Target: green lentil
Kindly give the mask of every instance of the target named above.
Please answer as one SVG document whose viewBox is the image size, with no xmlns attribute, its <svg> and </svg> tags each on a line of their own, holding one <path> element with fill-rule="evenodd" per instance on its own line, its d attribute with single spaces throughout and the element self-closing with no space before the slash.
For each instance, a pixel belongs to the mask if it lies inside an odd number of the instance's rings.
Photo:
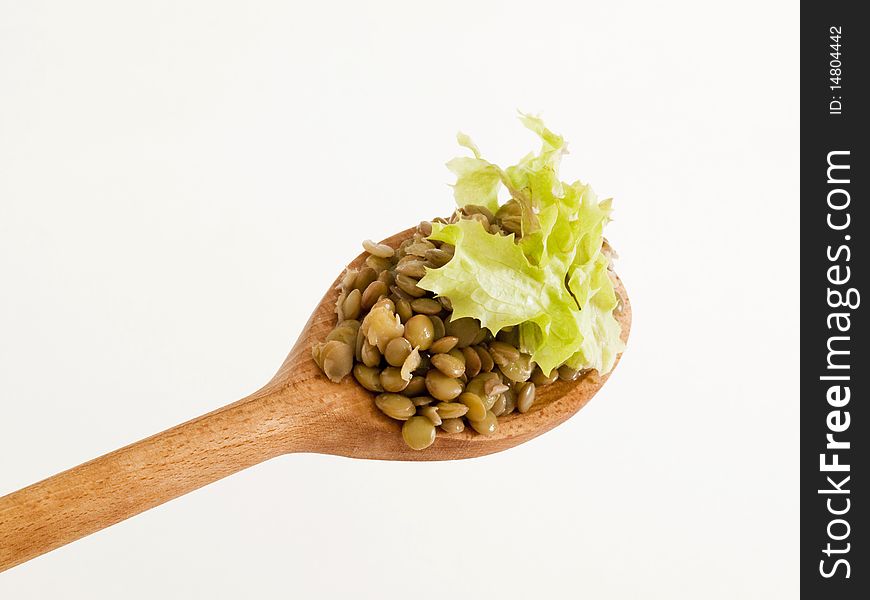
<svg viewBox="0 0 870 600">
<path fill-rule="evenodd" d="M 409 447 L 415 450 L 421 450 L 426 448 L 434 442 L 435 438 L 435 427 L 431 420 L 423 416 L 412 416 L 404 424 L 402 428 L 402 435 L 404 440 Z"/>
<path fill-rule="evenodd" d="M 392 418 L 398 420 L 406 420 L 413 416 L 416 412 L 416 406 L 405 396 L 393 393 L 384 393 L 375 396 L 375 402 L 377 406 L 383 413 Z"/>
</svg>

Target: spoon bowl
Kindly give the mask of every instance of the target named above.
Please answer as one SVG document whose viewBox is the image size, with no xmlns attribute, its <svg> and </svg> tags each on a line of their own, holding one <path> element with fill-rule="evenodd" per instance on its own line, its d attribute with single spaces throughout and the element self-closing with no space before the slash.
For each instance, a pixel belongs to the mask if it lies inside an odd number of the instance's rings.
<svg viewBox="0 0 870 600">
<path fill-rule="evenodd" d="M 372 395 L 348 376 L 340 383 L 330 383 L 313 361 L 311 351 L 313 344 L 324 339 L 334 325 L 338 279 L 315 309 L 290 353 L 270 383 L 244 399 L 63 472 L 0 498 L 0 572 L 16 565 L 248 467 L 283 454 L 309 452 L 367 459 L 428 461 L 473 458 L 505 450 L 529 440 L 557 426 L 581 409 L 600 389 L 609 376 L 592 372 L 575 381 L 560 381 L 538 388 L 533 407 L 525 414 L 514 413 L 499 418 L 496 433 L 486 437 L 467 430 L 457 434 L 439 433 L 431 446 L 421 451 L 410 450 L 402 440 L 400 423 L 384 415 L 376 408 Z M 621 325 L 623 341 L 627 341 L 631 322 L 631 308 L 622 282 L 613 275 L 617 294 L 622 299 L 622 309 L 616 316 Z M 410 228 L 383 241 L 394 248 L 414 233 Z M 359 267 L 365 260 L 365 253 L 350 263 L 349 267 Z"/>
<path fill-rule="evenodd" d="M 272 382 L 293 384 L 300 380 L 321 390 L 318 404 L 323 417 L 311 421 L 311 437 L 307 451 L 355 458 L 408 461 L 438 461 L 479 457 L 508 449 L 544 433 L 568 419 L 582 408 L 605 383 L 610 373 L 602 376 L 594 371 L 574 381 L 557 381 L 550 385 L 537 387 L 535 404 L 524 415 L 516 412 L 498 418 L 498 428 L 493 435 L 483 436 L 468 428 L 459 433 L 446 434 L 439 431 L 433 444 L 421 452 L 408 449 L 401 436 L 401 423 L 384 415 L 374 404 L 372 393 L 359 386 L 351 375 L 336 385 L 329 381 L 312 360 L 310 349 L 316 343 L 323 340 L 335 325 L 335 307 L 341 273 L 313 313 L 294 348 Z M 615 276 L 615 291 L 622 300 L 622 310 L 615 316 L 620 323 L 622 342 L 627 342 L 631 321 L 631 307 L 621 280 Z M 412 227 L 381 242 L 395 248 L 416 231 Z M 348 268 L 360 268 L 368 255 L 364 252 L 349 263 Z"/>
</svg>

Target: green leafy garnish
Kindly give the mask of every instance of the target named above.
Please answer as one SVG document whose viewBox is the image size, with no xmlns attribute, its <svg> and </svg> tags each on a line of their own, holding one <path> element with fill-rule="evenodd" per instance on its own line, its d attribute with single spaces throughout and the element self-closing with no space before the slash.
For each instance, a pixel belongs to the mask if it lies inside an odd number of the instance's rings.
<svg viewBox="0 0 870 600">
<path fill-rule="evenodd" d="M 592 368 L 603 374 L 609 372 L 623 347 L 619 325 L 612 313 L 618 302 L 608 270 L 610 259 L 602 250 L 604 225 L 610 220 L 611 200 L 598 201 L 591 187 L 577 181 L 571 184 L 559 180 L 558 167 L 566 146 L 563 139 L 546 128 L 539 118 L 521 113 L 520 121 L 542 139 L 542 148 L 537 154 L 531 153 L 506 170 L 483 159 L 476 145 L 464 133 L 457 136 L 458 143 L 472 151 L 473 157 L 455 157 L 447 166 L 457 177 L 453 193 L 458 206 L 481 205 L 493 212 L 517 220 L 520 237 L 490 233 L 477 220 L 463 219 L 451 224 L 434 223 L 430 238 L 455 245 L 454 257 L 443 267 L 428 270 L 418 286 L 450 299 L 454 318 L 473 317 L 494 333 L 508 326 L 519 326 L 520 344 L 546 374 L 564 363 L 575 369 Z M 510 200 L 500 206 L 497 195 L 503 186 L 510 193 Z"/>
</svg>

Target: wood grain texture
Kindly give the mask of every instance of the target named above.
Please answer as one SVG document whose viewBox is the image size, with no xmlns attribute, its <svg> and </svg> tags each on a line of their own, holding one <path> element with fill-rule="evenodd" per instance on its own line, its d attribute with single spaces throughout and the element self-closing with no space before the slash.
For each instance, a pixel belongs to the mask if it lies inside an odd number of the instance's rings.
<svg viewBox="0 0 870 600">
<path fill-rule="evenodd" d="M 546 432 L 572 416 L 590 400 L 609 377 L 592 374 L 577 382 L 559 382 L 538 389 L 536 402 L 528 413 L 500 417 L 498 431 L 488 438 L 467 430 L 458 434 L 438 433 L 435 443 L 424 451 L 409 450 L 401 439 L 399 423 L 383 415 L 374 405 L 372 395 L 348 377 L 340 384 L 329 383 L 311 359 L 310 345 L 323 339 L 335 324 L 334 306 L 337 292 L 331 288 L 316 308 L 298 340 L 274 378 L 259 391 L 239 401 L 0 498 L 0 571 L 4 570 L 253 465 L 285 453 L 312 452 L 368 459 L 399 460 L 448 460 L 477 457 L 508 449 Z M 616 278 L 617 293 L 623 300 L 623 310 L 618 314 L 623 340 L 627 342 L 631 321 L 631 308 L 624 287 Z M 414 231 L 407 230 L 383 241 L 395 247 Z M 365 260 L 362 254 L 349 265 L 357 266 Z"/>
</svg>

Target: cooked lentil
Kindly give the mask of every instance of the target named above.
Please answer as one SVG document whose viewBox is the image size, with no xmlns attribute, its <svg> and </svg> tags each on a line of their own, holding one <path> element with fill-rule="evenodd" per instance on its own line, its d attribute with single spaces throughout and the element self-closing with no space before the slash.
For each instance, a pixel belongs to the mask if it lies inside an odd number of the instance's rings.
<svg viewBox="0 0 870 600">
<path fill-rule="evenodd" d="M 426 391 L 425 377 L 418 375 L 414 375 L 403 392 L 406 395 L 410 397 L 424 395 Z"/>
<path fill-rule="evenodd" d="M 359 290 L 353 289 L 344 300 L 342 305 L 343 315 L 343 319 L 350 319 L 354 320 L 358 318 L 361 310 L 361 294 Z"/>
<path fill-rule="evenodd" d="M 409 381 L 402 378 L 400 369 L 396 367 L 387 367 L 380 372 L 380 382 L 385 391 L 390 392 L 399 392 L 405 389 L 408 385 Z"/>
<path fill-rule="evenodd" d="M 322 368 L 327 377 L 334 382 L 340 382 L 344 377 L 350 373 L 353 367 L 353 352 L 352 347 L 348 344 L 337 340 L 327 341 L 321 353 Z"/>
<path fill-rule="evenodd" d="M 505 409 L 503 414 L 506 415 L 516 410 L 516 395 L 512 389 L 507 391 L 502 394 L 505 398 Z"/>
<path fill-rule="evenodd" d="M 535 383 L 530 381 L 523 384 L 518 393 L 516 401 L 517 409 L 520 413 L 526 413 L 531 407 L 535 399 L 536 388 Z"/>
<path fill-rule="evenodd" d="M 399 337 L 391 340 L 385 348 L 384 357 L 389 365 L 396 367 L 401 367 L 413 349 L 411 344 L 405 337 Z"/>
<path fill-rule="evenodd" d="M 362 308 L 367 310 L 371 308 L 381 297 L 386 295 L 388 291 L 388 286 L 383 281 L 375 280 L 367 286 L 361 297 L 361 304 Z"/>
<path fill-rule="evenodd" d="M 492 435 L 497 430 L 497 416 L 491 411 L 487 411 L 483 419 L 479 420 L 471 420 L 470 425 L 474 430 L 483 435 Z"/>
<path fill-rule="evenodd" d="M 434 333 L 434 339 L 440 339 L 446 336 L 446 330 L 443 319 L 435 314 L 434 316 L 430 316 L 430 319 L 433 325 Z"/>
<path fill-rule="evenodd" d="M 416 407 L 410 399 L 403 395 L 392 393 L 382 393 L 375 397 L 376 406 L 385 414 L 390 417 L 397 420 L 406 420 L 416 414 Z"/>
<path fill-rule="evenodd" d="M 440 302 L 431 298 L 417 298 L 411 302 L 411 308 L 417 313 L 427 315 L 436 315 L 441 312 L 443 308 Z"/>
<path fill-rule="evenodd" d="M 417 415 L 409 418 L 402 427 L 402 436 L 407 445 L 413 449 L 418 450 L 424 449 L 432 444 L 435 439 L 435 427 L 431 420 L 424 416 Z"/>
<path fill-rule="evenodd" d="M 364 365 L 366 364 L 358 363 L 353 367 L 353 374 L 355 379 L 366 389 L 373 392 L 383 392 L 384 390 L 380 382 L 380 373 L 379 369 Z"/>
<path fill-rule="evenodd" d="M 409 383 L 412 378 L 412 373 L 420 367 L 422 363 L 422 359 L 419 353 L 419 350 L 416 346 L 407 357 L 403 363 L 401 369 L 401 378 Z"/>
<path fill-rule="evenodd" d="M 431 354 L 445 353 L 450 351 L 454 348 L 459 339 L 454 336 L 444 336 L 439 338 L 430 346 L 429 350 Z"/>
<path fill-rule="evenodd" d="M 368 286 L 370 284 L 377 279 L 377 272 L 370 267 L 365 267 L 357 273 L 354 283 L 354 288 L 361 292 L 365 290 Z"/>
<path fill-rule="evenodd" d="M 423 395 L 421 396 L 417 396 L 412 398 L 412 402 L 413 402 L 415 406 L 424 406 L 434 402 L 434 398 L 430 396 Z"/>
<path fill-rule="evenodd" d="M 501 416 L 505 412 L 507 399 L 506 398 L 505 393 L 501 393 L 496 399 L 492 406 L 491 410 L 496 417 Z"/>
<path fill-rule="evenodd" d="M 462 403 L 456 402 L 439 402 L 437 405 L 438 414 L 444 419 L 458 418 L 464 416 L 468 411 L 468 407 Z"/>
<path fill-rule="evenodd" d="M 377 347 L 371 344 L 365 339 L 363 339 L 362 345 L 360 353 L 362 362 L 369 367 L 376 367 L 380 364 L 381 358 L 381 354 Z"/>
<path fill-rule="evenodd" d="M 486 350 L 483 346 L 478 345 L 473 348 L 474 352 L 479 356 L 480 371 L 489 372 L 494 368 L 494 361 L 490 352 Z"/>
<path fill-rule="evenodd" d="M 442 424 L 442 420 L 439 414 L 438 409 L 430 404 L 423 407 L 418 410 L 419 414 L 429 419 L 433 424 L 433 425 L 438 426 Z"/>
<path fill-rule="evenodd" d="M 465 365 L 464 360 L 460 360 L 449 354 L 439 353 L 441 354 L 435 354 L 430 357 L 431 364 L 441 372 L 449 377 L 456 378 L 461 377 L 465 372 Z"/>
<path fill-rule="evenodd" d="M 387 258 L 383 258 L 378 256 L 371 255 L 366 258 L 365 264 L 369 267 L 380 273 L 386 272 L 388 273 L 387 269 L 389 269 L 391 265 L 391 261 Z"/>
<path fill-rule="evenodd" d="M 458 401 L 467 407 L 466 416 L 470 421 L 481 420 L 486 416 L 486 408 L 481 397 L 475 393 L 465 392 L 459 396 Z"/>
<path fill-rule="evenodd" d="M 471 347 L 466 347 L 461 349 L 466 362 L 466 374 L 470 377 L 474 377 L 479 374 L 482 368 L 482 362 L 479 354 Z M 453 337 L 458 340 L 455 336 L 449 336 Z"/>
<path fill-rule="evenodd" d="M 444 431 L 448 433 L 459 433 L 465 430 L 465 426 L 464 422 L 462 418 L 452 418 L 448 419 L 443 419 L 440 427 Z"/>
<path fill-rule="evenodd" d="M 432 320 L 427 316 L 418 314 L 409 319 L 405 326 L 404 336 L 412 345 L 417 347 L 421 350 L 428 350 L 434 340 L 434 328 Z"/>
<path fill-rule="evenodd" d="M 389 245 L 376 243 L 370 240 L 363 240 L 363 246 L 366 251 L 373 256 L 384 258 L 388 258 L 394 256 L 394 250 Z"/>
<path fill-rule="evenodd" d="M 449 376 L 436 369 L 430 369 L 426 375 L 426 385 L 430 395 L 439 400 L 444 401 L 449 401 L 459 396 L 463 391 L 463 385 L 460 380 Z"/>
</svg>

